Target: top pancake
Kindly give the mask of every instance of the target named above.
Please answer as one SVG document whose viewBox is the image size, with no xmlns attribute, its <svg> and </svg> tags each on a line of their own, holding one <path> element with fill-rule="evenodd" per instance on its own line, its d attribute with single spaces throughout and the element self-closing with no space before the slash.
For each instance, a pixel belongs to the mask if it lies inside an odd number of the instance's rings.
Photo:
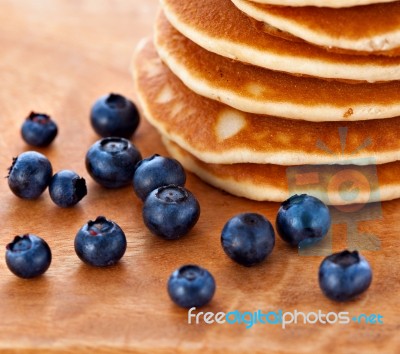
<svg viewBox="0 0 400 354">
<path fill-rule="evenodd" d="M 207 50 L 229 58 L 273 70 L 316 77 L 364 81 L 370 82 L 400 80 L 400 57 L 388 57 L 369 55 L 349 55 L 329 52 L 320 47 L 303 42 L 294 42 L 270 35 L 256 28 L 253 23 L 254 21 L 237 9 L 230 0 L 221 0 L 217 2 L 213 0 L 161 0 L 165 14 L 173 26 L 184 35 Z"/>
<path fill-rule="evenodd" d="M 394 50 L 400 48 L 400 1 L 388 3 L 338 9 L 311 7 L 289 7 L 265 5 L 246 0 L 231 0 L 237 7 L 251 17 L 268 25 L 319 46 L 323 46 L 331 49 L 349 51 L 356 55 L 357 51 L 387 55 L 399 54 Z M 265 29 L 269 31 L 269 26 Z"/>
<path fill-rule="evenodd" d="M 304 6 L 329 7 L 334 8 L 342 8 L 363 5 L 380 3 L 392 2 L 396 0 L 252 0 L 255 2 L 266 4 L 301 7 Z"/>
<path fill-rule="evenodd" d="M 159 56 L 182 82 L 193 91 L 208 98 L 220 101 L 230 106 L 246 112 L 313 121 L 348 121 L 378 119 L 400 116 L 400 81 L 396 81 L 381 83 L 347 83 L 335 81 L 329 81 L 315 78 L 295 76 L 233 61 L 221 56 L 205 50 L 176 31 L 161 12 L 155 27 L 155 43 Z"/>
</svg>

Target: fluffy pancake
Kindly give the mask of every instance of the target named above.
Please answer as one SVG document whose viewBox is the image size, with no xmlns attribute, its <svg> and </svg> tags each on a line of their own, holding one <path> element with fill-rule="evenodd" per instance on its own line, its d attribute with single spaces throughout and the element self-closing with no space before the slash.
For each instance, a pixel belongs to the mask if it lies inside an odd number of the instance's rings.
<svg viewBox="0 0 400 354">
<path fill-rule="evenodd" d="M 158 53 L 162 59 L 169 67 L 192 91 L 209 98 L 220 101 L 232 107 L 246 112 L 313 121 L 343 121 L 362 120 L 400 116 L 400 80 L 386 83 L 363 83 L 353 84 L 334 81 L 330 81 L 307 77 L 298 77 L 291 75 L 237 62 L 207 51 L 182 35 L 171 25 L 161 12 L 155 29 L 155 42 Z"/>
<path fill-rule="evenodd" d="M 266 33 L 253 25 L 253 20 L 244 14 L 229 0 L 189 0 L 185 1 L 177 0 L 161 0 L 164 11 L 168 19 L 174 27 L 191 40 L 209 51 L 240 61 L 273 70 L 325 78 L 367 81 L 371 82 L 400 80 L 400 57 L 394 57 L 355 55 L 349 55 L 329 52 L 320 47 L 314 46 L 304 42 L 293 42 Z"/>
<path fill-rule="evenodd" d="M 305 6 L 327 7 L 336 8 L 342 8 L 362 5 L 366 5 L 370 4 L 392 2 L 396 0 L 252 0 L 255 2 L 266 4 L 300 7 Z"/>
<path fill-rule="evenodd" d="M 400 1 L 388 3 L 338 9 L 311 7 L 289 7 L 265 5 L 246 0 L 231 0 L 238 8 L 251 17 L 306 41 L 316 45 L 350 51 L 359 51 L 392 55 L 400 46 Z"/>
<path fill-rule="evenodd" d="M 133 67 L 138 96 L 146 117 L 159 131 L 201 160 L 210 163 L 237 163 L 246 162 L 263 164 L 268 163 L 283 165 L 324 164 L 351 164 L 364 165 L 391 162 L 400 159 L 400 117 L 378 120 L 347 122 L 331 122 L 319 123 L 256 115 L 242 112 L 229 107 L 219 102 L 202 97 L 189 90 L 160 60 L 152 43 L 148 41 L 142 43 L 136 56 Z"/>
<path fill-rule="evenodd" d="M 346 166 L 334 165 L 302 166 L 289 167 L 267 164 L 262 165 L 256 164 L 235 164 L 231 165 L 215 164 L 208 164 L 198 159 L 168 139 L 163 138 L 163 142 L 171 156 L 179 160 L 186 169 L 194 173 L 209 184 L 226 191 L 234 195 L 260 201 L 270 201 L 281 202 L 287 199 L 290 195 L 305 193 L 315 196 L 329 205 L 341 205 L 360 204 L 395 199 L 400 197 L 400 161 L 374 166 L 360 166 L 350 165 Z M 362 207 L 356 205 L 351 208 Z"/>
</svg>

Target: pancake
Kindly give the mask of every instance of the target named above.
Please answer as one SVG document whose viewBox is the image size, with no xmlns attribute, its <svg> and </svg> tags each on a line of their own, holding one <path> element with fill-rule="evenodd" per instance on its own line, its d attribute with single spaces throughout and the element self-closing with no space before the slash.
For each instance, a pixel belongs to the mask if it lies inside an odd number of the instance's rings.
<svg viewBox="0 0 400 354">
<path fill-rule="evenodd" d="M 282 202 L 292 195 L 305 193 L 316 197 L 329 205 L 348 205 L 348 211 L 355 211 L 359 209 L 366 203 L 395 199 L 400 197 L 400 161 L 374 166 L 359 166 L 351 165 L 347 166 L 333 165 L 301 166 L 288 167 L 268 164 L 261 165 L 257 164 L 235 164 L 231 165 L 215 164 L 207 164 L 192 155 L 168 139 L 163 138 L 163 142 L 171 156 L 180 161 L 184 167 L 211 185 L 234 195 L 260 201 L 267 201 Z M 351 206 L 349 204 L 359 204 Z"/>
<path fill-rule="evenodd" d="M 221 0 L 217 2 L 213 0 L 161 0 L 164 12 L 173 26 L 184 35 L 207 50 L 226 57 L 269 69 L 278 71 L 324 78 L 354 80 L 374 82 L 400 80 L 400 57 L 394 57 L 355 55 L 349 55 L 329 52 L 320 47 L 314 46 L 304 42 L 293 42 L 266 33 L 252 25 L 254 21 L 237 9 L 230 0 Z"/>
<path fill-rule="evenodd" d="M 349 51 L 357 55 L 357 51 L 387 55 L 399 54 L 400 41 L 400 1 L 395 2 L 337 9 L 312 7 L 290 7 L 266 5 L 246 0 L 231 0 L 238 8 L 251 17 L 267 24 L 267 32 L 270 26 L 316 45 Z"/>
<path fill-rule="evenodd" d="M 292 6 L 297 7 L 310 6 L 323 7 L 340 8 L 351 7 L 355 6 L 382 3 L 392 2 L 396 0 L 252 0 L 255 2 L 266 4 L 286 6 Z"/>
<path fill-rule="evenodd" d="M 307 77 L 296 77 L 291 75 L 237 62 L 207 51 L 182 35 L 172 27 L 164 15 L 160 14 L 157 23 L 155 33 L 155 42 L 158 53 L 162 59 L 169 67 L 192 91 L 209 98 L 220 101 L 232 107 L 246 112 L 313 121 L 343 121 L 364 120 L 400 116 L 400 80 L 386 83 L 361 83 L 355 84 L 333 81 L 329 81 Z"/>
<path fill-rule="evenodd" d="M 319 123 L 257 115 L 241 112 L 216 101 L 199 96 L 185 86 L 159 58 L 153 44 L 149 40 L 141 44 L 135 57 L 133 68 L 138 97 L 145 115 L 151 124 L 169 138 L 198 158 L 209 163 L 221 163 L 226 164 L 246 162 L 264 164 L 269 163 L 283 165 L 322 164 L 352 164 L 363 165 L 392 162 L 400 159 L 400 117 L 378 120 L 347 122 L 331 122 Z"/>
</svg>

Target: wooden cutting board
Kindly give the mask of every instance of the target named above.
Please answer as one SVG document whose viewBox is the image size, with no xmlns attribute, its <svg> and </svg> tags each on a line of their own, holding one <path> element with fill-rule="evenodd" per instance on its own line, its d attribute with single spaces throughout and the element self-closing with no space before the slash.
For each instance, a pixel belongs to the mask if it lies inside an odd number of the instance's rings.
<svg viewBox="0 0 400 354">
<path fill-rule="evenodd" d="M 89 193 L 79 206 L 69 209 L 60 209 L 51 202 L 47 192 L 37 201 L 21 201 L 10 192 L 5 178 L 0 182 L 0 232 L 2 250 L 14 235 L 30 232 L 45 238 L 53 250 L 53 262 L 46 275 L 34 280 L 20 280 L 8 271 L 4 259 L 0 260 L 0 349 L 42 353 L 49 352 L 81 352 L 112 353 L 116 352 L 171 353 L 187 352 L 288 353 L 399 353 L 400 257 L 399 231 L 400 201 L 385 202 L 369 220 L 346 226 L 346 220 L 338 218 L 332 230 L 332 250 L 337 251 L 353 245 L 357 232 L 370 234 L 375 251 L 362 251 L 373 267 L 374 279 L 370 290 L 357 300 L 344 304 L 336 304 L 325 298 L 318 289 L 317 272 L 323 255 L 305 256 L 277 240 L 276 248 L 268 261 L 261 265 L 248 269 L 235 264 L 226 257 L 220 245 L 220 232 L 227 219 L 240 212 L 261 212 L 273 222 L 279 205 L 271 203 L 258 203 L 230 196 L 207 185 L 189 173 L 187 186 L 199 199 L 202 210 L 201 218 L 191 234 L 175 242 L 166 242 L 148 233 L 141 220 L 141 204 L 130 187 L 119 190 L 106 190 L 96 185 L 87 174 L 84 164 L 85 152 L 97 138 L 90 126 L 88 116 L 91 105 L 98 96 L 112 91 L 135 98 L 129 67 L 133 49 L 141 37 L 150 35 L 158 1 L 120 0 L 1 0 L 0 5 L 0 168 L 4 176 L 13 156 L 30 149 L 20 138 L 20 125 L 31 110 L 50 113 L 59 123 L 59 135 L 51 147 L 38 150 L 48 156 L 55 170 L 72 169 L 87 178 Z M 187 311 L 178 308 L 169 300 L 166 290 L 166 282 L 170 273 L 179 266 L 188 263 L 195 263 L 210 269 L 217 282 L 217 294 L 205 311 L 299 311 L 348 312 L 352 315 L 365 314 L 381 314 L 385 324 L 377 325 L 352 323 L 348 325 L 297 324 L 284 329 L 279 325 L 255 325 L 249 330 L 242 324 L 223 325 L 187 324 Z M 75 234 L 82 225 L 100 214 L 114 220 L 124 229 L 128 239 L 128 249 L 123 259 L 117 266 L 105 269 L 95 269 L 83 264 L 74 253 L 73 242 Z M 133 140 L 145 156 L 155 153 L 166 154 L 156 131 L 143 121 Z"/>
</svg>

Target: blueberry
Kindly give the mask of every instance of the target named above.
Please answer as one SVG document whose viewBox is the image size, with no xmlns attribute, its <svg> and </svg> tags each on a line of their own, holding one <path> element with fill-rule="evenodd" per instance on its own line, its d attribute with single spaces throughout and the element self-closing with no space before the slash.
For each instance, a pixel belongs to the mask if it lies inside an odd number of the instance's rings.
<svg viewBox="0 0 400 354">
<path fill-rule="evenodd" d="M 139 162 L 136 168 L 133 180 L 133 184 L 134 190 L 138 197 L 144 201 L 150 192 L 160 187 L 173 184 L 180 186 L 184 186 L 186 181 L 186 174 L 181 164 L 176 160 L 171 158 L 163 157 L 157 154 L 154 155 Z"/>
<path fill-rule="evenodd" d="M 102 267 L 113 265 L 119 261 L 123 256 L 126 250 L 127 244 L 125 235 L 123 231 L 115 222 L 108 220 L 103 216 L 99 216 L 95 221 L 90 221 L 81 228 L 76 235 L 74 245 L 76 253 L 81 260 L 86 263 L 93 266 Z"/>
<path fill-rule="evenodd" d="M 300 195 L 295 195 L 283 202 L 278 212 L 276 220 L 276 225 L 277 231 L 281 238 L 293 246 L 308 246 L 315 243 L 323 238 L 329 230 L 331 223 L 331 219 L 329 209 L 323 202 L 316 198 L 305 194 Z"/>
<path fill-rule="evenodd" d="M 57 126 L 50 116 L 43 114 L 39 113 L 31 112 L 24 122 L 21 129 L 21 134 L 26 143 L 33 146 L 40 147 L 45 147 L 51 144 L 55 138 L 58 132 Z"/>
<path fill-rule="evenodd" d="M 13 159 L 12 165 L 9 169 L 8 184 L 12 192 L 19 197 L 25 199 L 36 199 L 42 194 L 49 184 L 52 176 L 52 166 L 48 159 L 43 155 L 37 152 L 29 151 L 21 154 L 16 158 Z"/>
<path fill-rule="evenodd" d="M 242 213 L 230 219 L 225 225 L 221 234 L 221 240 L 222 246 L 225 252 L 231 259 L 240 264 L 246 266 L 252 266 L 265 260 L 268 255 L 272 252 L 275 244 L 275 234 L 271 224 L 263 215 L 252 213 Z"/>
<path fill-rule="evenodd" d="M 183 187 L 172 185 L 161 187 L 151 192 L 145 201 L 143 207 L 143 220 L 148 229 L 154 234 L 168 240 L 177 239 L 187 234 L 192 229 L 199 219 L 200 213 L 200 206 L 193 194 Z"/>
<path fill-rule="evenodd" d="M 100 97 L 93 105 L 90 116 L 92 126 L 96 132 L 98 134 L 103 137 L 117 137 L 130 138 L 138 127 L 140 119 L 139 113 L 134 103 L 123 96 L 118 94 L 111 93 L 111 94 Z"/>
<path fill-rule="evenodd" d="M 179 306 L 184 308 L 201 307 L 210 302 L 215 292 L 216 287 L 214 278 L 209 271 L 196 265 L 186 265 L 175 270 L 169 278 L 167 287 L 169 295 L 173 302 Z"/>
<path fill-rule="evenodd" d="M 346 250 L 342 252 L 333 254 L 325 258 L 321 264 L 319 270 L 319 285 L 324 294 L 329 298 L 336 301 L 347 301 L 359 295 L 368 289 L 372 280 L 372 270 L 367 260 L 356 251 L 352 252 Z"/>
<path fill-rule="evenodd" d="M 55 174 L 52 178 L 50 182 L 49 189 L 49 193 L 51 198 L 54 203 L 61 207 L 70 207 L 76 205 L 87 193 L 87 189 L 85 179 L 80 177 L 78 174 L 73 171 L 67 170 L 62 170 Z"/>
<path fill-rule="evenodd" d="M 51 250 L 47 243 L 41 238 L 32 234 L 26 234 L 22 236 L 16 236 L 13 241 L 6 246 L 6 263 L 11 272 L 17 276 L 23 278 L 32 278 L 43 274 L 50 266 L 52 258 Z"/>
<path fill-rule="evenodd" d="M 142 159 L 141 155 L 137 148 L 126 139 L 117 137 L 111 137 L 102 139 L 93 144 L 86 155 L 86 168 L 92 178 L 101 185 L 108 188 L 119 188 L 131 184 L 135 169 L 136 164 Z"/>
</svg>

